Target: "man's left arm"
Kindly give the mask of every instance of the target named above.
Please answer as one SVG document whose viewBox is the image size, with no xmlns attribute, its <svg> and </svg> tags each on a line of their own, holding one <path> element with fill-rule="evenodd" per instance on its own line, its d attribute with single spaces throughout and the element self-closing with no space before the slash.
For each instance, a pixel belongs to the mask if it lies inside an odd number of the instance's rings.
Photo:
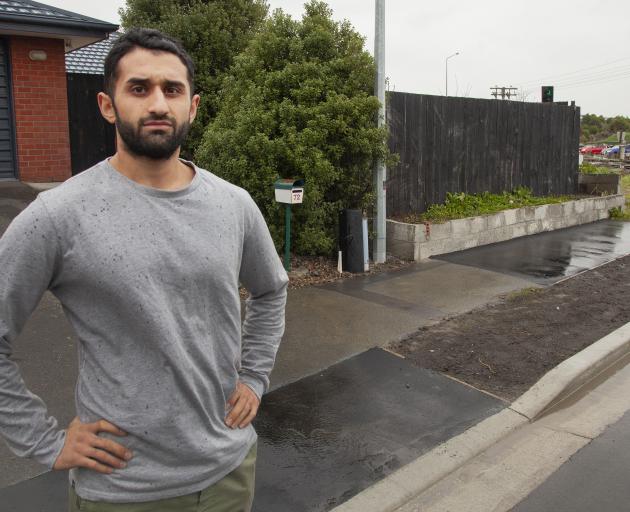
<svg viewBox="0 0 630 512">
<path fill-rule="evenodd" d="M 288 278 L 277 253 L 264 218 L 255 203 L 248 194 L 243 248 L 239 279 L 250 295 L 246 301 L 242 335 L 241 368 L 239 372 L 239 383 L 229 402 L 232 409 L 226 420 L 229 426 L 242 427 L 250 423 L 256 413 L 260 399 L 269 386 L 269 376 L 273 367 L 279 344 L 284 332 L 285 322 L 285 312 Z"/>
</svg>

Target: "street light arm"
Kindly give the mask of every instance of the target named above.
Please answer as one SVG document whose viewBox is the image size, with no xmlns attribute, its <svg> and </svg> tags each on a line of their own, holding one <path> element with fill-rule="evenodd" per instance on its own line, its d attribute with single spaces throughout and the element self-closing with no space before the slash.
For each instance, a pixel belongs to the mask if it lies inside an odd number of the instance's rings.
<svg viewBox="0 0 630 512">
<path fill-rule="evenodd" d="M 458 51 L 453 54 L 449 56 L 445 59 L 445 68 L 446 72 L 445 81 L 445 96 L 448 96 L 448 60 L 453 57 L 458 55 L 461 53 Z"/>
</svg>

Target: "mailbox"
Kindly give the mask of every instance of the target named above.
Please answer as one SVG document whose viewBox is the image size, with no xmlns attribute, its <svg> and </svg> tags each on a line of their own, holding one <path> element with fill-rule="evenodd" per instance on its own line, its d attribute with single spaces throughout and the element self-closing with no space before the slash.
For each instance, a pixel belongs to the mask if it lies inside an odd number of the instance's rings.
<svg viewBox="0 0 630 512">
<path fill-rule="evenodd" d="M 296 204 L 300 204 L 303 202 L 304 188 L 304 179 L 281 179 L 274 182 L 275 196 L 276 201 L 285 204 L 285 245 L 284 266 L 287 271 L 290 271 L 290 256 L 291 234 L 291 205 Z"/>
<path fill-rule="evenodd" d="M 276 181 L 274 185 L 275 191 L 275 198 L 277 202 L 288 204 L 300 204 L 303 202 L 304 190 L 304 179 L 281 179 Z"/>
</svg>

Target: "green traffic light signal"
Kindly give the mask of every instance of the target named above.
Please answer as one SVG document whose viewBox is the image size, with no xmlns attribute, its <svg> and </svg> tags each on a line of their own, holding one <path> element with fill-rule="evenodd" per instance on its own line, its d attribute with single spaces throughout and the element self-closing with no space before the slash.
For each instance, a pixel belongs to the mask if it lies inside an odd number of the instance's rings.
<svg viewBox="0 0 630 512">
<path fill-rule="evenodd" d="M 542 86 L 542 102 L 553 102 L 554 91 L 554 87 L 552 86 Z"/>
</svg>

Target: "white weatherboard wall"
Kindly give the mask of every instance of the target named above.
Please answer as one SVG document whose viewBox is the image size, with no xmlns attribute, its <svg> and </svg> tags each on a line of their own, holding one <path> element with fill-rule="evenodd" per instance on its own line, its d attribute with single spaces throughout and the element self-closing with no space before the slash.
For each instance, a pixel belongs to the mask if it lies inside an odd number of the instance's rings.
<svg viewBox="0 0 630 512">
<path fill-rule="evenodd" d="M 623 208 L 625 203 L 624 195 L 616 194 L 608 196 L 579 199 L 562 203 L 526 207 L 508 210 L 489 215 L 453 220 L 442 223 L 412 224 L 403 223 L 391 220 L 387 220 L 387 252 L 401 259 L 420 261 L 434 255 L 453 252 L 542 232 L 560 229 L 605 219 L 609 217 L 609 209 L 616 207 Z"/>
</svg>

